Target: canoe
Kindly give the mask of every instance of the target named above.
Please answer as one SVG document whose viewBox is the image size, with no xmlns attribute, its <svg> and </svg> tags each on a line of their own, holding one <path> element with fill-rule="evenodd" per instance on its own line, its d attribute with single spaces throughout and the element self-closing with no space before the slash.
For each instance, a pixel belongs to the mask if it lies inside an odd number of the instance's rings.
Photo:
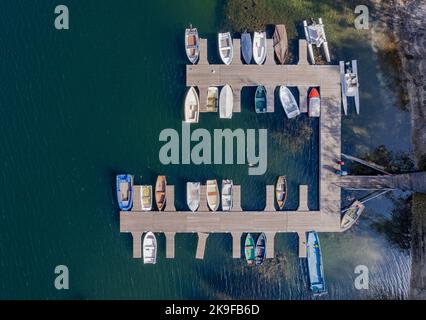
<svg viewBox="0 0 426 320">
<path fill-rule="evenodd" d="M 192 24 L 190 27 L 186 29 L 185 34 L 185 48 L 187 56 L 190 62 L 193 64 L 197 63 L 200 53 L 200 42 L 199 38 L 198 31 L 196 28 L 192 28 Z"/>
<path fill-rule="evenodd" d="M 251 234 L 249 232 L 246 237 L 245 244 L 245 257 L 248 265 L 250 266 L 254 265 L 255 261 L 255 245 L 254 240 Z"/>
<path fill-rule="evenodd" d="M 273 37 L 273 40 L 274 50 L 277 58 L 280 63 L 283 64 L 285 63 L 288 53 L 288 40 L 285 25 L 281 24 L 280 25 L 276 25 L 275 30 Z"/>
<path fill-rule="evenodd" d="M 229 65 L 230 65 L 233 59 L 233 44 L 231 34 L 228 32 L 224 33 L 219 33 L 218 36 L 218 41 L 219 53 L 222 60 L 224 64 Z"/>
<path fill-rule="evenodd" d="M 207 112 L 216 112 L 218 111 L 219 95 L 219 91 L 217 87 L 210 87 L 208 88 L 207 99 Z"/>
<path fill-rule="evenodd" d="M 229 85 L 225 85 L 222 89 L 220 93 L 219 102 L 219 110 L 220 118 L 224 118 L 228 119 L 232 118 L 233 108 L 233 93 L 232 89 Z"/>
<path fill-rule="evenodd" d="M 363 212 L 364 212 L 365 208 L 364 204 L 363 204 L 359 201 L 355 201 L 349 208 L 345 213 L 342 219 L 341 224 L 341 228 L 346 231 L 347 230 L 351 228 L 358 220 Z"/>
<path fill-rule="evenodd" d="M 198 123 L 199 119 L 199 106 L 200 104 L 198 95 L 194 87 L 191 87 L 188 91 L 185 100 L 184 108 L 185 110 L 185 122 L 188 123 Z"/>
<path fill-rule="evenodd" d="M 301 114 L 295 98 L 291 91 L 285 86 L 280 86 L 279 94 L 280 96 L 280 100 L 284 110 L 289 120 L 290 119 L 294 118 Z"/>
<path fill-rule="evenodd" d="M 285 204 L 287 197 L 287 180 L 285 176 L 279 176 L 276 183 L 275 194 L 276 192 L 276 199 L 279 209 L 282 210 Z"/>
<path fill-rule="evenodd" d="M 246 32 L 243 32 L 241 36 L 241 47 L 242 55 L 243 59 L 246 64 L 251 64 L 251 62 L 253 55 L 253 48 L 252 39 L 250 33 Z"/>
<path fill-rule="evenodd" d="M 222 210 L 225 211 L 229 211 L 232 209 L 233 205 L 233 181 L 231 180 L 223 180 L 222 183 Z"/>
<path fill-rule="evenodd" d="M 158 210 L 161 211 L 165 208 L 166 200 L 166 188 L 167 184 L 166 177 L 164 176 L 158 176 L 156 183 L 155 190 L 155 199 Z"/>
<path fill-rule="evenodd" d="M 134 180 L 132 175 L 122 174 L 116 176 L 116 188 L 117 198 L 118 204 L 120 209 L 124 211 L 128 211 L 132 208 L 133 202 L 133 180 Z"/>
<path fill-rule="evenodd" d="M 320 117 L 320 108 L 321 102 L 319 93 L 317 89 L 316 88 L 312 88 L 308 97 L 309 112 L 309 116 L 312 117 Z"/>
<path fill-rule="evenodd" d="M 256 265 L 262 265 L 266 257 L 266 235 L 263 233 L 261 233 L 258 238 L 256 242 L 255 252 L 256 258 L 255 256 L 255 261 Z"/>
<path fill-rule="evenodd" d="M 259 65 L 264 63 L 266 59 L 266 32 L 256 32 L 254 33 L 253 44 L 253 53 L 254 61 Z"/>
<path fill-rule="evenodd" d="M 144 264 L 156 264 L 157 248 L 157 243 L 155 235 L 151 232 L 147 232 L 144 237 L 143 242 L 143 258 Z"/>
<path fill-rule="evenodd" d="M 187 204 L 190 210 L 193 212 L 197 211 L 199 207 L 200 201 L 200 183 L 196 182 L 188 182 L 187 185 Z"/>
<path fill-rule="evenodd" d="M 308 269 L 310 284 L 310 290 L 317 294 L 322 294 L 326 293 L 326 289 L 324 275 L 323 267 L 321 250 L 318 235 L 315 231 L 307 233 L 307 253 Z"/>
<path fill-rule="evenodd" d="M 141 209 L 144 211 L 151 211 L 152 209 L 152 202 L 153 198 L 152 193 L 152 186 L 150 185 L 144 185 L 146 186 L 141 186 L 140 192 L 141 198 Z"/>
<path fill-rule="evenodd" d="M 266 90 L 264 86 L 258 86 L 255 95 L 255 109 L 256 113 L 266 113 L 267 107 L 267 95 Z"/>
<path fill-rule="evenodd" d="M 206 189 L 207 203 L 211 211 L 216 211 L 219 207 L 220 201 L 220 197 L 218 185 L 217 180 L 207 180 L 206 187 Z"/>
</svg>

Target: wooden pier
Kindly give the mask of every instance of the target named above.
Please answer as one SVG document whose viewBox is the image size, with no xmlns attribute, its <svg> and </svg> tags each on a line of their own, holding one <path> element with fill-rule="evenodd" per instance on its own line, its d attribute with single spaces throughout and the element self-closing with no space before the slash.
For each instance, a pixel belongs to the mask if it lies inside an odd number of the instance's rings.
<svg viewBox="0 0 426 320">
<path fill-rule="evenodd" d="M 274 186 L 266 186 L 266 202 L 264 211 L 256 212 L 243 211 L 241 207 L 241 191 L 239 186 L 234 186 L 234 209 L 230 212 L 210 212 L 207 207 L 205 185 L 201 189 L 200 209 L 196 212 L 176 212 L 174 205 L 174 186 L 167 186 L 167 205 L 164 212 L 141 212 L 139 194 L 135 186 L 133 212 L 120 212 L 120 232 L 134 234 L 134 258 L 140 258 L 140 235 L 147 231 L 166 233 L 166 258 L 174 258 L 174 238 L 176 233 L 198 233 L 198 241 L 196 258 L 203 259 L 207 238 L 210 233 L 231 233 L 233 240 L 232 257 L 241 258 L 241 236 L 247 232 L 257 233 L 264 232 L 267 236 L 267 258 L 273 258 L 275 254 L 275 234 L 288 232 L 297 233 L 299 237 L 299 257 L 306 257 L 306 232 L 314 230 L 318 232 L 340 232 L 341 194 L 341 187 L 338 183 L 340 178 L 334 173 L 339 169 L 337 162 L 341 157 L 341 98 L 339 65 L 309 65 L 307 58 L 307 45 L 305 40 L 299 40 L 299 62 L 295 65 L 276 65 L 274 61 L 272 40 L 267 41 L 267 59 L 264 65 L 243 65 L 238 51 L 235 51 L 233 64 L 229 65 L 209 65 L 207 55 L 207 41 L 202 38 L 200 59 L 198 65 L 187 65 L 186 70 L 187 86 L 197 86 L 199 92 L 202 112 L 206 112 L 207 92 L 209 86 L 222 86 L 228 84 L 232 87 L 234 94 L 234 112 L 241 112 L 241 91 L 243 87 L 264 85 L 268 92 L 268 112 L 274 112 L 274 92 L 279 85 L 295 86 L 299 89 L 301 110 L 307 112 L 307 93 L 309 87 L 319 87 L 322 100 L 319 134 L 319 211 L 309 211 L 308 200 L 308 186 L 299 186 L 299 206 L 297 211 L 277 211 L 275 207 L 275 193 Z M 236 39 L 234 45 L 237 50 L 240 44 Z M 295 197 L 293 193 L 288 197 Z"/>
</svg>

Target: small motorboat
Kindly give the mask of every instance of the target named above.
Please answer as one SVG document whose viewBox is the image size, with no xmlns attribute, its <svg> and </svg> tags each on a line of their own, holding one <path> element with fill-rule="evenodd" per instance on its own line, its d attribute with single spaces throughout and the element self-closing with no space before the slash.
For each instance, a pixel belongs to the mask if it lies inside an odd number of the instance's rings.
<svg viewBox="0 0 426 320">
<path fill-rule="evenodd" d="M 273 37 L 273 40 L 274 50 L 277 58 L 280 63 L 283 64 L 285 63 L 288 53 L 288 40 L 285 25 L 281 24 L 280 25 L 276 25 L 275 30 Z"/>
<path fill-rule="evenodd" d="M 294 96 L 290 90 L 285 86 L 280 86 L 279 94 L 281 103 L 286 114 L 289 120 L 290 119 L 294 118 L 301 114 L 298 105 Z"/>
<path fill-rule="evenodd" d="M 185 47 L 187 56 L 190 62 L 193 64 L 197 63 L 200 53 L 200 43 L 199 39 L 198 30 L 190 25 L 190 27 L 186 29 L 185 34 Z"/>
<path fill-rule="evenodd" d="M 199 119 L 199 104 L 200 106 L 198 94 L 194 87 L 191 87 L 188 91 L 185 100 L 185 106 L 184 104 L 185 112 L 185 122 L 188 123 L 198 123 Z"/>
<path fill-rule="evenodd" d="M 266 88 L 263 86 L 258 86 L 255 95 L 255 109 L 256 113 L 266 113 L 267 109 L 267 97 Z"/>
<path fill-rule="evenodd" d="M 279 176 L 276 183 L 275 193 L 276 195 L 276 199 L 279 209 L 281 210 L 283 209 L 286 202 L 287 196 L 287 180 L 285 176 Z"/>
<path fill-rule="evenodd" d="M 230 119 L 232 118 L 233 110 L 233 93 L 232 89 L 229 85 L 225 85 L 222 89 L 220 93 L 219 102 L 219 112 L 220 118 Z"/>
<path fill-rule="evenodd" d="M 358 220 L 363 212 L 364 212 L 365 208 L 364 204 L 357 200 L 353 203 L 345 213 L 342 219 L 341 224 L 341 228 L 345 231 L 351 228 Z"/>
<path fill-rule="evenodd" d="M 200 201 L 200 183 L 196 182 L 188 182 L 187 185 L 187 204 L 190 210 L 193 212 L 197 211 L 199 207 Z"/>
<path fill-rule="evenodd" d="M 152 193 L 152 186 L 150 185 L 143 185 L 145 186 L 141 186 L 140 192 L 141 198 L 141 207 L 142 211 L 151 211 L 152 209 L 152 202 L 153 198 Z"/>
<path fill-rule="evenodd" d="M 310 290 L 314 292 L 314 294 L 319 295 L 326 293 L 326 289 L 324 275 L 323 267 L 321 250 L 318 235 L 315 231 L 307 232 L 307 254 L 308 268 L 310 283 Z"/>
<path fill-rule="evenodd" d="M 165 208 L 166 202 L 166 188 L 167 184 L 166 177 L 164 176 L 158 176 L 156 183 L 155 190 L 155 199 L 158 210 L 161 211 Z"/>
<path fill-rule="evenodd" d="M 208 88 L 207 101 L 207 112 L 216 112 L 218 111 L 219 97 L 219 89 L 216 87 L 210 87 Z"/>
<path fill-rule="evenodd" d="M 265 233 L 261 233 L 258 238 L 256 242 L 255 252 L 256 258 L 255 256 L 255 261 L 256 265 L 262 265 L 266 257 L 266 237 Z"/>
<path fill-rule="evenodd" d="M 211 211 L 216 211 L 219 207 L 220 201 L 220 197 L 218 185 L 217 180 L 207 180 L 206 186 L 206 190 L 207 202 L 209 207 Z"/>
<path fill-rule="evenodd" d="M 256 258 L 255 251 L 255 243 L 253 238 L 251 234 L 249 232 L 246 237 L 245 244 L 245 256 L 247 263 L 249 266 L 253 266 L 255 262 L 255 256 Z"/>
<path fill-rule="evenodd" d="M 260 65 L 264 63 L 266 59 L 266 32 L 254 32 L 253 45 L 253 54 L 254 60 L 256 64 Z"/>
<path fill-rule="evenodd" d="M 320 95 L 317 89 L 316 88 L 312 88 L 310 92 L 308 97 L 309 115 L 311 117 L 320 117 L 321 109 L 321 104 Z"/>
<path fill-rule="evenodd" d="M 147 232 L 144 237 L 143 242 L 143 258 L 144 264 L 156 264 L 157 248 L 157 243 L 155 235 L 151 232 Z"/>
<path fill-rule="evenodd" d="M 231 34 L 228 32 L 224 33 L 219 33 L 218 35 L 218 39 L 219 53 L 222 60 L 224 64 L 229 65 L 230 65 L 233 59 L 233 44 Z"/>
<path fill-rule="evenodd" d="M 134 179 L 132 175 L 122 174 L 116 176 L 116 185 L 117 199 L 119 206 L 120 209 L 124 211 L 128 211 L 132 208 L 133 202 L 133 183 Z"/>
<path fill-rule="evenodd" d="M 348 111 L 347 105 L 349 96 L 354 98 L 356 112 L 358 115 L 360 111 L 359 90 L 359 86 L 357 64 L 357 60 L 353 60 L 351 61 L 340 61 L 340 69 L 341 83 L 342 99 L 344 114 L 347 115 Z"/>
<path fill-rule="evenodd" d="M 327 62 L 330 63 L 330 56 L 327 39 L 325 34 L 324 25 L 320 17 L 317 24 L 314 19 L 311 19 L 311 23 L 309 26 L 306 20 L 303 21 L 304 30 L 306 39 L 308 44 L 308 50 L 309 54 L 312 64 L 315 64 L 314 54 L 313 49 L 313 45 L 316 45 L 317 48 L 323 47 L 324 54 Z"/>
<path fill-rule="evenodd" d="M 251 64 L 251 62 L 253 55 L 253 48 L 252 39 L 250 33 L 246 32 L 243 32 L 241 36 L 241 47 L 242 55 L 243 59 L 246 64 Z"/>
<path fill-rule="evenodd" d="M 222 210 L 224 211 L 228 211 L 232 210 L 233 204 L 233 181 L 231 180 L 223 180 L 222 183 Z"/>
</svg>

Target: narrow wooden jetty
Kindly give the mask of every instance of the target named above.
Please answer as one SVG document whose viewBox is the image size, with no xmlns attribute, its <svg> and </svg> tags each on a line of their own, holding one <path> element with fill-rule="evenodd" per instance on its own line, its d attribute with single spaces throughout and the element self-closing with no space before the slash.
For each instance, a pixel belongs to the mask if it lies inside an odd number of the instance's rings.
<svg viewBox="0 0 426 320">
<path fill-rule="evenodd" d="M 207 41 L 202 38 L 200 59 L 198 65 L 187 65 L 186 70 L 186 85 L 198 87 L 202 112 L 206 112 L 207 92 L 209 86 L 222 86 L 229 83 L 234 93 L 234 112 L 241 112 L 241 91 L 242 87 L 264 85 L 268 92 L 268 112 L 274 112 L 274 92 L 278 86 L 282 85 L 299 87 L 301 110 L 307 112 L 307 96 L 309 87 L 319 87 L 322 99 L 321 114 L 319 122 L 319 211 L 309 211 L 308 202 L 308 186 L 300 186 L 298 210 L 292 211 L 276 211 L 274 186 L 266 186 L 266 197 L 265 210 L 257 212 L 245 211 L 241 208 L 241 190 L 239 186 L 234 186 L 234 209 L 230 212 L 212 212 L 208 210 L 204 185 L 201 189 L 200 209 L 194 213 L 186 211 L 176 212 L 174 205 L 174 186 L 167 186 L 167 205 L 164 212 L 141 212 L 139 194 L 135 185 L 134 205 L 131 212 L 120 212 L 120 232 L 134 234 L 134 258 L 140 257 L 140 235 L 147 231 L 166 233 L 166 257 L 174 258 L 174 238 L 176 233 L 198 233 L 198 241 L 196 258 L 203 259 L 208 235 L 212 233 L 231 233 L 233 241 L 232 257 L 241 258 L 241 237 L 245 232 L 257 233 L 264 232 L 267 236 L 267 257 L 272 258 L 275 254 L 275 237 L 277 233 L 297 233 L 299 237 L 299 256 L 306 257 L 306 232 L 314 230 L 318 232 L 340 232 L 341 190 L 338 177 L 335 173 L 339 168 L 337 162 L 341 157 L 341 99 L 339 65 L 309 65 L 307 58 L 307 45 L 305 40 L 299 40 L 299 62 L 295 65 L 277 65 L 274 61 L 272 40 L 267 41 L 267 59 L 264 65 L 243 65 L 238 51 L 235 52 L 233 63 L 229 66 L 208 64 Z M 236 39 L 234 44 L 237 49 L 241 43 Z M 289 194 L 290 198 L 295 194 Z"/>
</svg>

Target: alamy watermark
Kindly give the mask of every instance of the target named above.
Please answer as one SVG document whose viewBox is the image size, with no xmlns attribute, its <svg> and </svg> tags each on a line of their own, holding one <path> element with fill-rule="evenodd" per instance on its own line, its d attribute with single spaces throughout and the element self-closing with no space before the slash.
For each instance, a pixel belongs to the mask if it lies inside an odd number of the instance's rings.
<svg viewBox="0 0 426 320">
<path fill-rule="evenodd" d="M 355 14 L 358 14 L 354 21 L 355 28 L 359 30 L 365 29 L 369 29 L 369 8 L 365 5 L 357 5 L 355 9 Z"/>
<path fill-rule="evenodd" d="M 67 266 L 65 265 L 59 265 L 55 267 L 54 273 L 57 275 L 54 282 L 54 285 L 57 290 L 68 290 L 69 288 L 69 270 Z"/>
<path fill-rule="evenodd" d="M 181 138 L 177 130 L 169 128 L 162 130 L 159 136 L 159 142 L 166 142 L 159 151 L 159 160 L 164 165 L 177 165 L 182 164 L 187 165 L 191 164 L 200 165 L 222 164 L 233 165 L 231 164 L 249 165 L 248 172 L 249 175 L 264 175 L 267 170 L 267 129 L 249 129 L 245 131 L 242 129 L 215 129 L 212 136 L 208 130 L 200 128 L 195 130 L 191 133 L 189 124 L 182 122 Z M 256 140 L 258 140 L 258 151 L 256 155 Z M 236 160 L 234 156 L 234 147 L 236 151 Z M 191 149 L 191 142 L 196 143 Z"/>
</svg>

